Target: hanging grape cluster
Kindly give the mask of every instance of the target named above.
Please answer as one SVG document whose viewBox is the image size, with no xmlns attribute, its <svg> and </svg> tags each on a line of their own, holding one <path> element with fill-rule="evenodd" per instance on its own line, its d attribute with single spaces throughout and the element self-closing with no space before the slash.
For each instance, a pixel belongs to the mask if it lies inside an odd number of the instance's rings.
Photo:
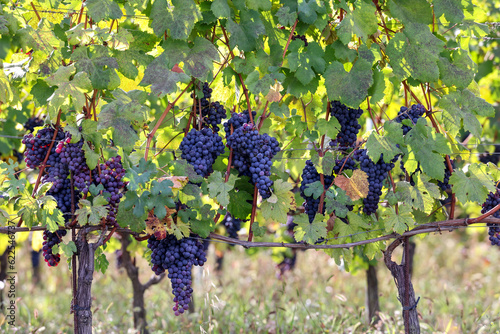
<svg viewBox="0 0 500 334">
<path fill-rule="evenodd" d="M 148 240 L 148 247 L 152 252 L 151 257 L 152 269 L 155 274 L 159 275 L 167 270 L 169 278 L 171 282 L 175 305 L 173 310 L 177 316 L 188 310 L 193 291 L 192 286 L 192 278 L 191 274 L 193 266 L 202 266 L 206 261 L 206 254 L 204 250 L 202 242 L 193 238 L 184 238 L 179 240 L 173 235 L 168 235 L 165 239 L 159 240 L 153 235 Z"/>
<path fill-rule="evenodd" d="M 272 159 L 280 150 L 279 144 L 277 140 L 267 134 L 259 134 L 252 124 L 245 123 L 234 131 L 232 135 L 229 136 L 227 141 L 228 147 L 233 149 L 233 164 L 239 172 L 239 173 L 250 177 L 252 182 L 258 189 L 261 196 L 265 199 L 271 197 L 271 189 L 273 182 L 270 178 L 271 173 Z"/>
</svg>

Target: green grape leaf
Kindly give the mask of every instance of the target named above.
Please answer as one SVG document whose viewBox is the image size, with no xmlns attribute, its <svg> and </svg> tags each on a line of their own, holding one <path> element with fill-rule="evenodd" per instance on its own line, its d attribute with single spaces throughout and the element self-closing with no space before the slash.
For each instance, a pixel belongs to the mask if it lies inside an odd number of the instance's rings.
<svg viewBox="0 0 500 334">
<path fill-rule="evenodd" d="M 48 100 L 48 111 L 51 119 L 55 119 L 60 109 L 63 111 L 67 111 L 72 103 L 76 110 L 81 110 L 85 104 L 86 100 L 84 93 L 90 91 L 92 87 L 89 79 L 86 73 L 80 72 L 75 75 L 71 81 L 70 76 L 75 73 L 75 64 L 61 67 L 52 75 L 46 78 L 45 81 L 51 86 L 56 86 L 58 87 Z"/>
<path fill-rule="evenodd" d="M 325 14 L 326 10 L 325 6 L 321 1 L 317 0 L 297 0 L 298 7 L 297 9 L 299 20 L 310 25 L 314 24 L 318 18 L 318 14 Z"/>
<path fill-rule="evenodd" d="M 55 90 L 55 87 L 49 87 L 42 79 L 38 79 L 36 83 L 31 89 L 30 94 L 32 95 L 34 103 L 36 107 L 46 106 L 47 104 L 47 100 L 51 97 Z M 8 102 L 6 99 L 2 99 L 2 96 L 0 96 L 1 101 Z M 5 88 L 3 91 L 7 91 Z"/>
<path fill-rule="evenodd" d="M 125 209 L 125 205 L 119 205 L 118 211 L 116 219 L 120 227 L 125 228 L 129 227 L 132 231 L 139 232 L 143 231 L 146 227 L 145 221 L 148 215 L 144 212 L 143 216 L 137 216 L 129 209 Z"/>
<path fill-rule="evenodd" d="M 398 146 L 396 146 L 404 143 L 403 135 L 403 131 L 400 124 L 395 122 L 384 122 L 384 135 L 379 135 L 376 131 L 372 131 L 367 141 L 366 146 L 368 156 L 374 161 L 378 161 L 378 160 L 383 153 L 383 158 L 386 163 L 388 163 L 397 155 L 402 153 Z"/>
<path fill-rule="evenodd" d="M 493 106 L 484 100 L 474 95 L 474 93 L 467 89 L 460 91 L 452 92 L 442 98 L 439 103 L 439 106 L 445 110 L 443 115 L 445 126 L 450 126 L 453 130 L 450 135 L 454 136 L 457 135 L 459 130 L 459 125 L 463 122 L 464 129 L 471 132 L 476 137 L 481 137 L 482 131 L 482 126 L 476 116 L 483 116 L 490 117 L 494 116 L 494 110 Z"/>
<path fill-rule="evenodd" d="M 318 181 L 308 184 L 304 190 L 304 194 L 308 197 L 312 197 L 311 196 L 316 199 L 320 197 L 324 190 L 324 186 L 322 185 L 321 181 Z"/>
<path fill-rule="evenodd" d="M 219 18 L 221 17 L 226 18 L 230 17 L 231 11 L 231 10 L 227 2 L 227 0 L 214 0 L 211 6 L 211 10 L 215 16 Z"/>
<path fill-rule="evenodd" d="M 246 52 L 253 51 L 256 47 L 259 36 L 266 33 L 264 24 L 263 23 L 258 12 L 254 10 L 246 10 L 240 12 L 240 22 L 239 24 L 235 22 L 230 18 L 227 19 L 226 27 L 231 35 L 229 40 L 231 49 L 237 45 L 239 49 Z"/>
<path fill-rule="evenodd" d="M 315 128 L 322 134 L 326 134 L 329 138 L 336 138 L 341 128 L 340 124 L 336 118 L 332 117 L 327 121 L 323 118 L 318 119 L 315 124 Z"/>
<path fill-rule="evenodd" d="M 446 20 L 451 24 L 461 23 L 464 18 L 464 13 L 463 9 L 462 0 L 434 0 L 433 3 L 434 13 L 437 20 L 443 15 L 445 16 Z"/>
<path fill-rule="evenodd" d="M 128 194 L 135 191 L 140 189 L 150 180 L 152 175 L 156 174 L 156 165 L 150 160 L 146 161 L 142 157 L 138 166 L 132 166 L 128 168 L 125 177 L 130 181 L 127 187 L 130 191 L 126 193 Z"/>
<path fill-rule="evenodd" d="M 252 227 L 252 232 L 256 237 L 260 237 L 264 236 L 267 230 L 268 229 L 264 226 L 259 226 L 259 223 L 256 221 L 252 224 L 251 229 Z"/>
<path fill-rule="evenodd" d="M 293 11 L 291 11 L 290 7 L 286 6 L 282 6 L 275 14 L 278 19 L 279 24 L 286 27 L 287 26 L 292 26 L 295 22 L 297 19 L 297 12 Z"/>
<path fill-rule="evenodd" d="M 161 36 L 168 31 L 171 38 L 176 39 L 187 39 L 191 33 L 195 23 L 202 19 L 202 16 L 198 7 L 193 0 L 172 0 L 171 3 L 173 4 L 174 8 L 168 4 L 166 0 L 157 0 L 153 3 L 151 12 L 152 26 L 154 33 Z"/>
<path fill-rule="evenodd" d="M 269 74 L 264 75 L 264 77 L 260 78 L 260 73 L 256 70 L 247 76 L 245 83 L 250 91 L 251 92 L 256 95 L 260 93 L 266 96 L 270 89 L 274 82 L 274 81 Z"/>
<path fill-rule="evenodd" d="M 433 210 L 435 199 L 439 199 L 441 195 L 439 188 L 435 183 L 429 182 L 430 178 L 426 175 L 418 172 L 418 178 L 414 175 L 415 186 L 411 186 L 409 182 L 405 182 L 401 181 L 396 183 L 396 190 L 399 197 L 400 201 L 422 211 L 422 212 L 429 213 Z"/>
<path fill-rule="evenodd" d="M 124 75 L 127 79 L 135 80 L 139 75 L 139 71 L 137 67 L 134 63 L 135 61 L 139 65 L 147 66 L 149 64 L 154 60 L 154 58 L 141 52 L 133 50 L 127 50 L 123 51 L 115 51 L 114 55 L 118 65 L 118 71 Z"/>
<path fill-rule="evenodd" d="M 281 180 L 275 180 L 273 188 L 273 195 L 261 203 L 261 211 L 264 219 L 268 220 L 272 220 L 276 222 L 284 224 L 287 220 L 287 215 L 291 208 L 293 210 L 293 194 L 291 191 L 293 185 L 285 181 Z"/>
<path fill-rule="evenodd" d="M 313 244 L 321 238 L 325 238 L 327 234 L 326 224 L 325 220 L 325 216 L 317 213 L 312 223 L 309 223 L 309 218 L 307 214 L 301 212 L 301 214 L 294 216 L 294 221 L 297 225 L 294 229 L 294 236 L 297 242 L 304 241 L 309 244 Z"/>
<path fill-rule="evenodd" d="M 109 261 L 107 259 L 103 249 L 105 246 L 101 247 L 98 247 L 95 252 L 94 257 L 95 255 L 94 262 L 94 266 L 96 271 L 101 271 L 102 274 L 106 274 L 105 273 L 109 265 Z M 67 255 L 66 255 L 66 256 L 70 257 Z"/>
<path fill-rule="evenodd" d="M 64 226 L 64 219 L 63 215 L 61 211 L 57 209 L 57 203 L 52 196 L 43 196 L 38 199 L 37 202 L 44 205 L 41 211 L 42 225 L 46 225 L 49 231 L 53 232 L 59 229 L 59 226 Z"/>
<path fill-rule="evenodd" d="M 473 62 L 468 53 L 465 50 L 459 49 L 457 50 L 453 50 L 450 54 L 452 61 L 444 57 L 440 57 L 438 63 L 441 78 L 444 84 L 450 87 L 454 85 L 459 89 L 463 89 L 467 88 L 474 78 L 474 76 L 477 71 L 477 65 Z"/>
<path fill-rule="evenodd" d="M 230 198 L 229 204 L 227 207 L 228 212 L 236 219 L 241 219 L 246 220 L 251 213 L 252 209 L 252 202 L 253 198 L 251 194 L 246 191 L 240 190 L 237 191 L 234 189 L 229 192 L 229 200 Z"/>
<path fill-rule="evenodd" d="M 464 204 L 468 202 L 481 203 L 485 202 L 486 199 L 489 192 L 495 192 L 495 186 L 490 176 L 487 172 L 487 166 L 479 164 L 471 164 L 466 172 L 457 169 L 450 177 L 449 182 L 452 186 L 452 189 L 459 201 Z"/>
<path fill-rule="evenodd" d="M 229 193 L 234 187 L 237 177 L 234 175 L 230 174 L 227 182 L 225 182 L 221 172 L 219 171 L 214 171 L 208 178 L 208 187 L 211 197 L 217 199 L 218 203 L 224 207 L 228 207 L 230 200 Z"/>
<path fill-rule="evenodd" d="M 336 61 L 329 65 L 324 74 L 327 91 L 329 99 L 333 100 L 337 100 L 351 107 L 358 108 L 367 96 L 369 89 L 373 82 L 372 71 L 371 64 L 367 61 L 360 58 L 354 64 L 350 72 L 346 72 L 343 65 L 340 62 Z"/>
<path fill-rule="evenodd" d="M 87 0 L 85 4 L 87 8 L 89 14 L 93 21 L 98 22 L 102 20 L 113 19 L 120 19 L 123 15 L 122 11 L 117 3 L 116 3 L 111 0 Z"/>
<path fill-rule="evenodd" d="M 406 24 L 403 32 L 398 33 L 389 41 L 386 52 L 390 60 L 390 64 L 397 77 L 401 80 L 411 77 L 422 82 L 434 82 L 438 80 L 439 76 L 439 69 L 437 63 L 439 59 L 439 53 L 443 50 L 444 42 L 432 34 L 428 26 L 423 24 Z M 422 52 L 422 48 L 425 48 L 426 52 Z"/>
<path fill-rule="evenodd" d="M 325 195 L 325 204 L 327 212 L 334 212 L 337 217 L 344 218 L 346 217 L 349 211 L 348 205 L 352 205 L 352 202 L 350 198 L 343 189 L 337 188 L 330 188 Z"/>
<path fill-rule="evenodd" d="M 75 211 L 75 215 L 77 215 L 77 220 L 81 225 L 85 225 L 88 223 L 91 225 L 98 225 L 101 219 L 107 216 L 108 211 L 105 205 L 93 205 L 89 200 L 84 199 L 80 199 L 78 204 L 79 208 Z M 103 196 L 97 196 L 94 200 L 94 204 L 101 201 L 98 199 Z M 104 200 L 106 205 L 108 203 Z"/>
<path fill-rule="evenodd" d="M 190 220 L 192 232 L 197 234 L 201 237 L 204 238 L 208 237 L 209 234 L 215 230 L 215 224 L 213 220 L 215 215 L 215 211 L 211 210 L 211 205 L 205 204 L 200 210 L 201 218 L 192 219 Z"/>
<path fill-rule="evenodd" d="M 203 177 L 197 174 L 194 170 L 193 166 L 189 164 L 186 160 L 175 160 L 170 163 L 173 167 L 173 168 L 172 172 L 173 176 L 187 176 L 189 180 L 190 181 L 194 183 L 199 183 L 203 181 L 204 179 Z"/>
<path fill-rule="evenodd" d="M 360 38 L 364 42 L 366 43 L 368 36 L 373 34 L 378 30 L 377 17 L 375 14 L 376 9 L 372 2 L 366 2 L 359 0 L 357 0 L 355 4 L 355 10 L 348 11 L 341 23 L 337 27 L 337 33 L 339 38 L 345 46 L 351 41 L 353 34 Z"/>
<path fill-rule="evenodd" d="M 401 234 L 413 227 L 415 223 L 412 214 L 411 206 L 407 204 L 401 204 L 398 208 L 398 213 L 396 213 L 394 208 L 391 207 L 384 211 L 382 215 L 385 226 L 385 230 L 388 232 L 395 232 Z"/>
<path fill-rule="evenodd" d="M 365 218 L 353 212 L 348 212 L 347 217 L 349 224 L 347 224 L 340 219 L 336 219 L 334 225 L 333 232 L 337 233 L 339 238 L 344 238 L 342 237 L 350 236 L 353 241 L 357 241 L 364 237 L 360 235 L 354 235 L 363 230 L 368 230 L 372 227 L 365 221 Z"/>
<path fill-rule="evenodd" d="M 135 90 L 128 92 L 118 89 L 113 92 L 115 99 L 102 107 L 101 110 L 97 128 L 98 130 L 111 128 L 113 131 L 113 140 L 117 146 L 121 146 L 127 149 L 131 149 L 139 138 L 135 129 L 133 129 L 132 124 L 141 127 L 146 120 L 149 109 L 144 103 L 146 98 L 146 93 L 141 91 Z"/>
<path fill-rule="evenodd" d="M 433 15 L 431 7 L 429 3 L 425 0 L 389 0 L 388 3 L 391 14 L 401 22 L 405 23 L 412 23 L 431 24 Z"/>
<path fill-rule="evenodd" d="M 373 72 L 373 78 L 374 82 L 368 91 L 368 95 L 370 96 L 370 104 L 375 104 L 378 102 L 382 101 L 382 100 L 385 96 L 386 92 L 385 92 L 387 87 L 386 85 L 384 72 L 374 69 Z"/>
<path fill-rule="evenodd" d="M 85 153 L 85 157 L 87 165 L 91 171 L 97 167 L 97 166 L 100 155 L 90 148 L 87 142 L 84 142 L 83 147 L 82 147 Z"/>
<path fill-rule="evenodd" d="M 442 181 L 444 177 L 444 159 L 443 155 L 452 154 L 451 149 L 449 144 L 445 137 L 441 134 L 436 132 L 432 127 L 426 125 L 426 121 L 424 118 L 420 118 L 417 123 L 407 134 L 405 137 L 405 143 L 410 146 L 411 149 L 416 158 L 416 160 L 420 162 L 423 172 L 431 177 Z"/>
<path fill-rule="evenodd" d="M 310 83 L 316 75 L 316 72 L 320 74 L 324 72 L 326 64 L 325 60 L 323 58 L 324 52 L 321 46 L 315 42 L 309 42 L 308 48 L 304 48 L 302 41 L 296 40 L 291 43 L 289 47 L 288 62 L 290 71 L 295 73 L 295 76 L 304 86 Z"/>
</svg>

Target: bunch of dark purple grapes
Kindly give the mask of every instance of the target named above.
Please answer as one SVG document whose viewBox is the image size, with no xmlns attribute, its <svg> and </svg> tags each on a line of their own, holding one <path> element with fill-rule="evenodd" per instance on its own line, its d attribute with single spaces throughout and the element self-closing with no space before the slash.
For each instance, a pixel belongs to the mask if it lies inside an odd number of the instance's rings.
<svg viewBox="0 0 500 334">
<path fill-rule="evenodd" d="M 204 95 L 199 101 L 201 108 L 201 112 L 203 119 L 204 126 L 209 126 L 216 132 L 220 131 L 219 125 L 221 124 L 222 120 L 226 118 L 226 111 L 224 107 L 218 102 L 209 102 L 212 95 L 212 90 L 209 86 L 208 82 L 204 82 L 202 90 Z M 194 98 L 194 93 L 190 96 Z M 198 104 L 195 108 L 198 109 Z"/>
<path fill-rule="evenodd" d="M 26 122 L 24 125 L 24 127 L 29 133 L 33 132 L 36 127 L 40 127 L 43 126 L 44 122 L 43 119 L 42 119 L 38 117 L 30 117 Z"/>
<path fill-rule="evenodd" d="M 244 124 L 251 123 L 251 122 L 248 110 L 245 110 L 241 113 L 233 113 L 228 121 L 224 123 L 224 129 L 226 134 L 226 138 L 228 138 L 231 134 L 231 124 L 233 127 L 233 131 L 243 126 Z M 252 111 L 252 118 L 255 119 L 256 113 L 256 111 Z"/>
<path fill-rule="evenodd" d="M 22 142 L 26 147 L 24 154 L 27 167 L 32 168 L 36 168 L 40 166 L 44 160 L 54 136 L 55 129 L 50 127 L 46 127 L 38 131 L 39 132 L 34 136 L 32 133 L 26 134 L 23 138 Z M 59 141 L 65 138 L 64 132 L 59 131 L 54 141 Z M 51 150 L 50 155 L 55 155 L 56 151 L 56 145 L 53 145 Z M 50 162 L 54 163 L 53 161 Z"/>
<path fill-rule="evenodd" d="M 61 157 L 61 161 L 67 164 L 70 170 L 73 174 L 74 184 L 78 190 L 84 194 L 88 194 L 88 188 L 91 182 L 91 175 L 90 170 L 86 162 L 85 153 L 83 149 L 84 140 L 82 139 L 76 143 L 70 143 L 70 135 L 66 140 L 59 142 L 57 149 L 59 150 Z"/>
<path fill-rule="evenodd" d="M 422 104 L 414 104 L 408 109 L 407 107 L 403 106 L 401 107 L 395 120 L 398 124 L 403 122 L 403 120 L 409 119 L 413 125 L 417 123 L 418 119 L 422 117 L 426 111 Z M 402 127 L 403 131 L 403 135 L 406 135 L 412 128 L 412 126 L 403 124 Z"/>
<path fill-rule="evenodd" d="M 302 174 L 302 180 L 300 188 L 300 194 L 304 201 L 304 205 L 305 211 L 309 218 L 311 224 L 318 211 L 320 202 L 320 198 L 315 198 L 312 196 L 308 196 L 305 194 L 305 190 L 309 184 L 320 181 L 321 177 L 311 160 L 307 160 L 304 168 Z M 324 175 L 324 189 L 327 190 L 331 185 L 334 179 L 333 175 Z M 325 211 L 325 206 L 323 206 L 322 215 Z"/>
<path fill-rule="evenodd" d="M 294 40 L 298 39 L 303 41 L 304 42 L 304 46 L 306 47 L 308 46 L 308 42 L 306 36 L 304 35 L 299 35 L 295 33 L 294 34 L 292 37 L 292 40 Z"/>
<path fill-rule="evenodd" d="M 490 162 L 496 165 L 498 165 L 498 163 L 500 159 L 500 146 L 499 144 L 495 144 L 495 149 L 494 151 L 490 153 L 486 152 L 481 154 L 479 157 L 480 162 L 481 162 L 485 164 L 490 163 Z"/>
<path fill-rule="evenodd" d="M 226 229 L 226 231 L 229 237 L 236 239 L 238 239 L 238 232 L 241 228 L 241 219 L 238 219 L 233 217 L 229 214 L 227 214 L 225 218 L 222 222 Z"/>
<path fill-rule="evenodd" d="M 359 119 L 363 112 L 363 109 L 357 109 L 349 108 L 343 104 L 338 101 L 332 101 L 330 104 L 331 111 L 331 115 L 335 117 L 339 121 L 341 128 L 336 138 L 330 142 L 330 146 L 338 146 L 340 149 L 345 150 L 354 146 L 357 140 L 357 135 L 361 127 L 359 123 Z"/>
<path fill-rule="evenodd" d="M 53 232 L 46 230 L 43 233 L 43 254 L 45 261 L 49 267 L 53 267 L 57 266 L 60 261 L 60 254 L 52 254 L 52 247 L 60 243 L 67 232 L 66 230 L 60 230 Z"/>
<path fill-rule="evenodd" d="M 489 211 L 495 207 L 500 204 L 500 189 L 497 188 L 494 194 L 492 191 L 488 195 L 486 201 L 482 205 L 482 209 L 481 213 L 485 213 Z M 491 245 L 495 245 L 500 246 L 500 225 L 488 223 L 487 224 L 489 231 L 489 238 Z M 492 216 L 496 218 L 500 218 L 500 211 L 496 211 Z"/>
<path fill-rule="evenodd" d="M 341 173 L 342 171 L 351 170 L 355 170 L 356 168 L 356 162 L 350 157 L 344 157 L 341 159 L 337 159 L 336 162 L 335 166 L 333 167 L 333 171 L 336 175 L 337 174 Z"/>
<path fill-rule="evenodd" d="M 191 273 L 193 265 L 202 266 L 206 261 L 206 254 L 203 248 L 202 242 L 193 238 L 184 238 L 178 241 L 174 235 L 167 235 L 167 237 L 158 241 L 154 235 L 148 239 L 148 247 L 152 252 L 151 257 L 152 269 L 155 274 L 159 275 L 167 270 L 169 278 L 171 282 L 175 305 L 173 310 L 177 316 L 188 310 L 193 291 L 192 286 L 192 278 Z"/>
<path fill-rule="evenodd" d="M 233 134 L 228 137 L 227 142 L 228 147 L 233 149 L 233 164 L 239 172 L 239 173 L 250 177 L 252 182 L 258 189 L 261 196 L 265 199 L 271 196 L 271 188 L 274 182 L 269 178 L 271 174 L 272 159 L 280 150 L 279 144 L 277 140 L 267 134 L 259 134 L 252 124 L 245 123 L 234 131 Z"/>
<path fill-rule="evenodd" d="M 190 165 L 191 164 L 198 175 L 205 177 L 209 175 L 213 170 L 212 166 L 219 155 L 224 153 L 224 144 L 222 143 L 222 139 L 219 135 L 208 128 L 204 128 L 199 131 L 193 128 L 183 139 L 179 148 L 182 151 L 181 158 L 186 159 Z"/>
<path fill-rule="evenodd" d="M 446 159 L 444 162 L 445 172 L 443 181 L 439 181 L 438 179 L 438 186 L 444 191 L 451 189 L 451 185 L 449 183 L 449 179 L 451 176 L 452 172 L 448 169 L 448 165 L 446 161 Z M 455 165 L 454 160 L 450 159 L 452 169 L 455 169 Z"/>
<path fill-rule="evenodd" d="M 116 215 L 120 200 L 123 196 L 123 191 L 126 184 L 122 179 L 126 172 L 122 165 L 121 156 L 117 156 L 111 158 L 103 164 L 100 165 L 101 174 L 98 174 L 98 170 L 97 168 L 93 171 L 93 175 L 95 175 L 94 183 L 97 185 L 102 184 L 105 192 L 109 193 L 109 196 L 106 198 L 109 204 L 107 220 L 113 225 L 117 226 Z"/>
<path fill-rule="evenodd" d="M 367 197 L 363 199 L 364 209 L 363 207 L 363 212 L 369 215 L 376 212 L 378 208 L 379 200 L 382 194 L 383 182 L 394 166 L 394 162 L 385 163 L 382 154 L 376 163 L 369 158 L 365 149 L 355 152 L 355 158 L 359 161 L 361 170 L 365 172 L 368 176 L 369 190 Z"/>
</svg>

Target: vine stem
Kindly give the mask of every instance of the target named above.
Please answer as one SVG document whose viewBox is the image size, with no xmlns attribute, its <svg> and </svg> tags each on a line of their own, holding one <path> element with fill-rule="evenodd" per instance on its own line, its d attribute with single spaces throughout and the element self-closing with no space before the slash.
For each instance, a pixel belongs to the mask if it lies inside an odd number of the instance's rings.
<svg viewBox="0 0 500 334">
<path fill-rule="evenodd" d="M 323 173 L 320 173 L 320 181 L 323 186 L 323 191 L 320 197 L 320 200 L 317 213 L 322 213 L 323 211 L 324 204 L 324 200 L 326 192 L 325 186 L 324 175 Z M 319 152 L 320 157 L 324 157 L 324 143 L 325 137 L 325 133 L 322 137 L 320 144 L 320 154 Z M 327 122 L 328 122 L 331 111 L 331 105 L 329 100 L 327 103 L 327 110 L 325 118 Z M 304 115 L 306 115 L 306 112 L 304 107 Z"/>
<path fill-rule="evenodd" d="M 73 305 L 78 305 L 77 299 L 77 272 L 76 255 L 74 252 L 72 255 L 72 285 Z M 75 219 L 74 215 L 75 209 L 74 184 L 73 173 L 74 172 L 70 171 L 71 193 L 71 207 L 72 219 Z M 78 332 L 78 323 L 77 312 L 73 312 L 74 316 L 74 326 L 75 332 Z M 76 235 L 75 228 L 73 227 L 71 230 L 71 240 L 75 243 Z"/>
<path fill-rule="evenodd" d="M 292 37 L 296 27 L 298 23 L 298 19 L 297 18 L 294 24 L 291 29 L 288 40 L 287 41 L 286 45 L 284 49 L 282 58 L 283 58 L 280 68 L 283 65 L 287 50 L 291 42 Z"/>
<path fill-rule="evenodd" d="M 185 88 L 177 97 L 173 102 L 168 103 L 168 104 L 165 110 L 155 125 L 153 129 L 148 135 L 144 158 L 147 160 L 152 140 L 156 132 L 167 115 L 168 113 L 180 98 L 188 89 L 193 83 L 193 81 L 191 81 Z"/>
<path fill-rule="evenodd" d="M 409 309 L 410 303 L 410 288 L 409 259 L 410 256 L 409 251 L 409 238 L 405 237 L 403 242 L 404 250 L 404 283 L 405 287 L 404 300 L 404 307 Z M 404 310 L 404 319 L 405 333 L 410 334 L 409 327 L 410 329 L 410 310 Z"/>
<path fill-rule="evenodd" d="M 34 4 L 32 3 L 34 2 L 30 2 L 30 4 L 34 11 L 38 19 L 38 21 L 41 21 L 41 17 L 36 8 Z"/>
<path fill-rule="evenodd" d="M 254 186 L 254 190 L 253 199 L 251 216 L 250 225 L 249 231 L 248 242 L 252 242 L 253 235 L 253 231 L 252 226 L 255 220 L 257 204 L 258 190 L 257 186 Z"/>
<path fill-rule="evenodd" d="M 252 125 L 253 123 L 254 125 L 254 121 L 251 109 L 250 100 L 247 87 L 244 83 L 241 73 L 237 73 L 244 92 L 245 97 L 247 102 L 247 108 L 249 113 L 249 117 Z M 226 41 L 226 44 L 233 60 L 235 57 L 234 53 L 230 46 L 228 36 L 224 27 L 221 24 L 221 27 L 224 37 Z"/>
<path fill-rule="evenodd" d="M 500 225 L 500 219 L 491 217 L 482 217 L 485 215 L 472 219 L 467 218 L 441 221 L 419 225 L 413 229 L 402 234 L 392 233 L 375 238 L 360 241 L 341 244 L 330 245 L 320 244 L 291 243 L 269 242 L 258 242 L 246 241 L 223 236 L 211 232 L 209 236 L 212 239 L 249 248 L 267 248 L 280 247 L 300 249 L 338 249 L 342 248 L 346 249 L 376 242 L 394 239 L 400 240 L 404 237 L 408 237 L 416 235 L 437 232 L 441 234 L 446 230 L 452 231 L 457 228 L 464 227 L 482 222 L 491 224 Z M 19 227 L 13 228 L 8 226 L 6 227 L 0 227 L 0 234 L 18 233 L 36 231 L 43 231 L 47 229 L 45 226 L 25 227 Z M 145 240 L 150 236 L 139 236 L 138 233 L 127 228 L 117 228 L 116 232 L 132 234 L 137 240 Z M 98 230 L 102 230 L 102 226 L 98 225 L 92 226 L 75 226 L 75 229 L 84 229 L 88 232 Z M 66 228 L 60 227 L 61 231 Z M 494 209 L 490 210 L 492 215 Z M 500 209 L 500 204 L 496 210 Z"/>
</svg>

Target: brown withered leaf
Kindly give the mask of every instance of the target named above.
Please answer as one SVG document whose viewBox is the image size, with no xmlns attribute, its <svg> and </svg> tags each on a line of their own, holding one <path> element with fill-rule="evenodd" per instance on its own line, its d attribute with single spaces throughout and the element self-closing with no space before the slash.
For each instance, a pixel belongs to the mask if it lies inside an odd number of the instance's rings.
<svg viewBox="0 0 500 334">
<path fill-rule="evenodd" d="M 154 234 L 154 235 L 159 241 L 165 238 L 167 234 L 167 227 L 170 228 L 173 222 L 172 216 L 176 211 L 175 209 L 171 209 L 167 207 L 165 207 L 167 211 L 167 215 L 160 221 L 154 213 L 154 209 L 148 212 L 148 217 L 146 220 L 146 233 L 150 234 Z"/>
<path fill-rule="evenodd" d="M 358 169 L 354 171 L 351 178 L 341 175 L 336 177 L 334 183 L 339 187 L 345 191 L 352 201 L 356 201 L 360 198 L 364 198 L 367 196 L 369 188 L 368 175 L 364 172 Z"/>
<path fill-rule="evenodd" d="M 266 97 L 266 100 L 270 102 L 278 102 L 281 100 L 281 96 L 280 92 L 283 88 L 277 81 L 270 89 Z"/>
<path fill-rule="evenodd" d="M 333 230 L 335 223 L 336 218 L 337 218 L 335 214 L 333 212 L 330 216 L 330 217 L 327 222 L 327 231 L 329 232 Z"/>
</svg>

